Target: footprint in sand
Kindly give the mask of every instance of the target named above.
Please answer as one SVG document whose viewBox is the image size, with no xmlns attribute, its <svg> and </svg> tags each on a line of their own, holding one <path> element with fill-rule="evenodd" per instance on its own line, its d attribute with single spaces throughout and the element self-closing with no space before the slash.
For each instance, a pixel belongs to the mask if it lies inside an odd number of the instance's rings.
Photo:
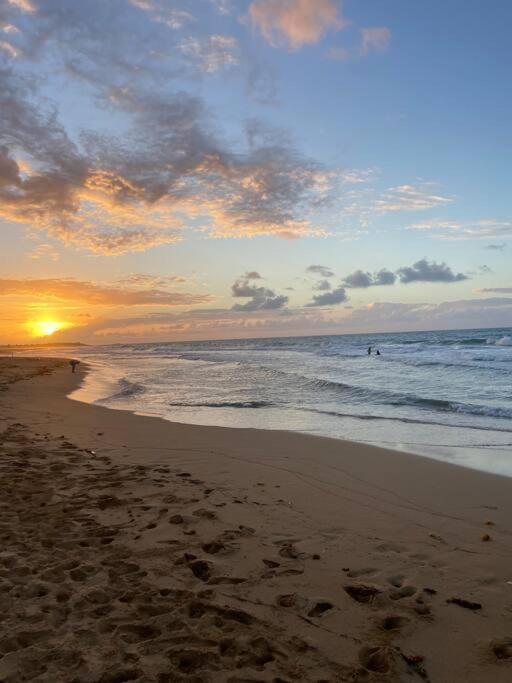
<svg viewBox="0 0 512 683">
<path fill-rule="evenodd" d="M 388 577 L 387 582 L 396 588 L 400 588 L 404 585 L 405 576 L 401 574 L 398 574 Z"/>
<path fill-rule="evenodd" d="M 494 640 L 491 643 L 491 649 L 495 657 L 499 660 L 512 660 L 512 638 L 502 638 L 504 639 Z"/>
<path fill-rule="evenodd" d="M 405 585 L 400 588 L 396 589 L 390 589 L 389 594 L 390 599 L 395 600 L 400 600 L 407 597 L 411 597 L 413 595 L 417 592 L 417 588 L 409 585 Z"/>
<path fill-rule="evenodd" d="M 344 586 L 345 592 L 354 600 L 361 603 L 370 603 L 378 595 L 382 593 L 382 589 L 377 586 L 369 584 L 348 584 Z"/>
<path fill-rule="evenodd" d="M 396 631 L 400 630 L 406 626 L 411 622 L 407 617 L 399 615 L 388 615 L 381 619 L 379 624 L 382 629 L 386 631 Z"/>
<path fill-rule="evenodd" d="M 347 572 L 347 576 L 350 578 L 357 578 L 361 576 L 365 576 L 373 574 L 378 570 L 373 567 L 364 567 L 364 568 L 349 570 Z"/>
</svg>

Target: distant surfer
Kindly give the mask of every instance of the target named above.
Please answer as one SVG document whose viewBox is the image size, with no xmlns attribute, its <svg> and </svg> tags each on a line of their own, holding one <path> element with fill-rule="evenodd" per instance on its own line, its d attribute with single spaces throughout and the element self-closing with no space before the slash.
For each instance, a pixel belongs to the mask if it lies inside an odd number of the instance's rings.
<svg viewBox="0 0 512 683">
<path fill-rule="evenodd" d="M 372 347 L 370 346 L 369 345 L 367 352 L 368 355 L 371 355 L 372 351 Z"/>
<path fill-rule="evenodd" d="M 380 356 L 381 355 L 379 350 L 377 350 L 376 353 L 377 356 Z"/>
<path fill-rule="evenodd" d="M 72 373 L 75 373 L 76 369 L 76 365 L 77 367 L 80 363 L 80 361 L 78 360 L 73 359 L 69 361 L 69 365 L 70 363 Z"/>
</svg>

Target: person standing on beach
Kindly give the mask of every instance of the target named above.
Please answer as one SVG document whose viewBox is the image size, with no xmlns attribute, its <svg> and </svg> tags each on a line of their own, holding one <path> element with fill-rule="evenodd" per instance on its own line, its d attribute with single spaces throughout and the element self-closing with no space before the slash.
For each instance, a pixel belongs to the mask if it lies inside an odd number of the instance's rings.
<svg viewBox="0 0 512 683">
<path fill-rule="evenodd" d="M 76 366 L 79 365 L 80 361 L 73 359 L 69 361 L 69 365 L 70 363 L 72 373 L 75 373 L 76 369 Z"/>
<path fill-rule="evenodd" d="M 368 355 L 371 355 L 372 351 L 372 347 L 370 346 L 369 345 L 367 352 Z"/>
</svg>

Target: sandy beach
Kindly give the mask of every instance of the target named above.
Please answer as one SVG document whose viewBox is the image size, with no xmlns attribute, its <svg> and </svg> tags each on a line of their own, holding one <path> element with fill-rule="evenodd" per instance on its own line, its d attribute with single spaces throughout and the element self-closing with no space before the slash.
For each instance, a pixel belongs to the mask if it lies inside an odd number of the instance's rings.
<svg viewBox="0 0 512 683">
<path fill-rule="evenodd" d="M 247 681 L 430 681 L 434 683 L 504 683 L 512 679 L 512 480 L 419 457 L 344 441 L 283 432 L 184 425 L 82 403 L 66 398 L 84 377 L 84 366 L 74 375 L 64 360 L 0 358 L 0 465 L 2 473 L 0 575 L 0 680 L 4 683 L 27 681 L 94 683 L 201 681 L 241 683 Z"/>
</svg>

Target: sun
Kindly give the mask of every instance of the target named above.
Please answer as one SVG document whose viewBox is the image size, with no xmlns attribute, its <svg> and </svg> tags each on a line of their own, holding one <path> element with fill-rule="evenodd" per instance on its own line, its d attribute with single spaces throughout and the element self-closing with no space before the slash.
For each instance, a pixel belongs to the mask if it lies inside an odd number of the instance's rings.
<svg viewBox="0 0 512 683">
<path fill-rule="evenodd" d="M 32 321 L 28 323 L 31 332 L 33 336 L 40 337 L 50 336 L 51 335 L 67 326 L 66 323 L 60 322 L 53 320 L 42 320 L 38 321 Z"/>
</svg>

